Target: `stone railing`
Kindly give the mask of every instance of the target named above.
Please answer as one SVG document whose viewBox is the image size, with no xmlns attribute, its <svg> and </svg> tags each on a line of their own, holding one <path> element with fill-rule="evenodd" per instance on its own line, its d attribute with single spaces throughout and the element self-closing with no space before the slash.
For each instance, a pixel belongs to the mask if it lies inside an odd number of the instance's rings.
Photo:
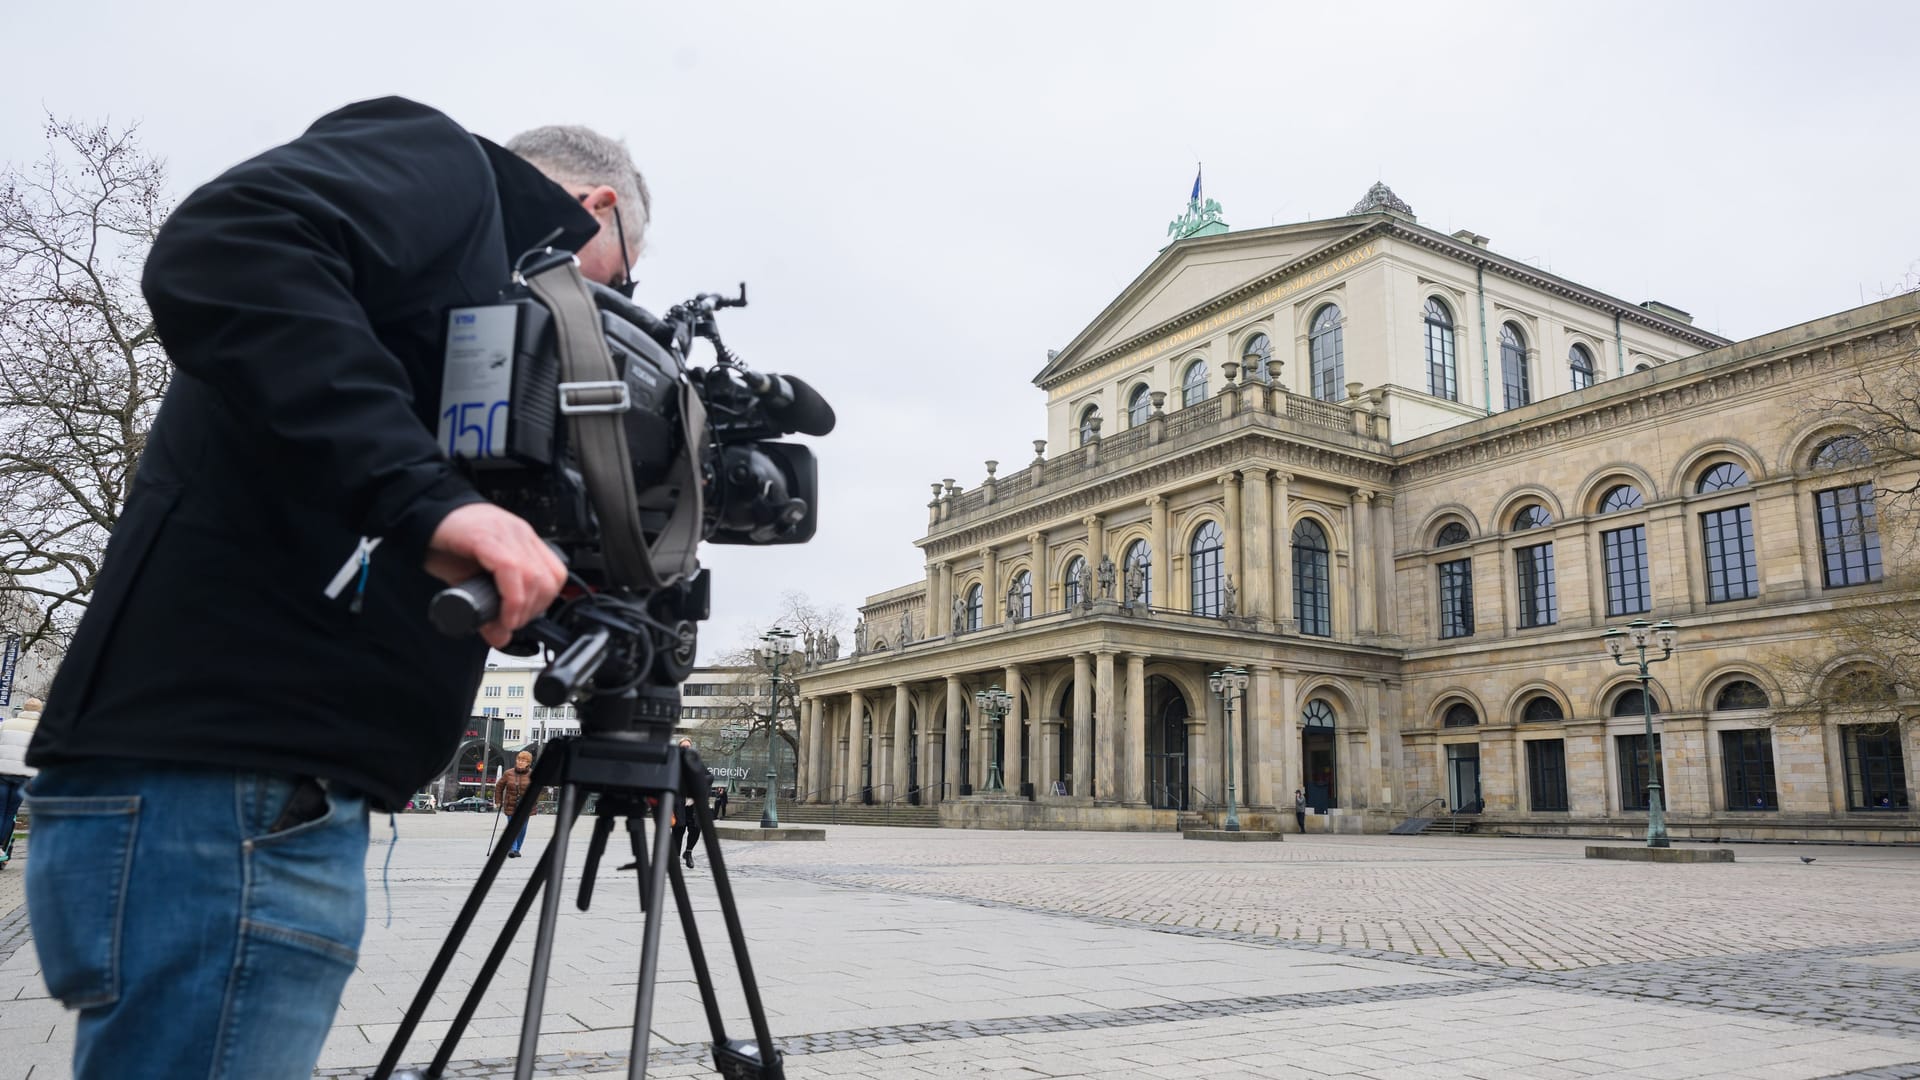
<svg viewBox="0 0 1920 1080">
<path fill-rule="evenodd" d="M 1353 408 L 1349 405 L 1336 405 L 1301 395 L 1289 395 L 1286 401 L 1288 415 L 1296 417 L 1304 422 L 1343 431 L 1353 431 Z"/>
<path fill-rule="evenodd" d="M 1211 397 L 1202 402 L 1181 409 L 1171 414 L 1167 422 L 1167 437 L 1170 439 L 1179 437 L 1196 428 L 1212 424 L 1218 421 L 1223 410 L 1220 397 Z"/>
</svg>

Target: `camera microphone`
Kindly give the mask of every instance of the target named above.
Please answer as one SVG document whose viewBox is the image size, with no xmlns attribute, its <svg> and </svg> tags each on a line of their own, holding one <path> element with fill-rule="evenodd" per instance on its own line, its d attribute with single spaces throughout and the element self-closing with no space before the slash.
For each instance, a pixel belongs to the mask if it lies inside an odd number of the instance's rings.
<svg viewBox="0 0 1920 1080">
<path fill-rule="evenodd" d="M 765 374 L 751 371 L 740 371 L 749 388 L 763 398 L 767 415 L 786 430 L 806 435 L 823 436 L 833 431 L 836 419 L 832 406 L 816 391 L 798 377 Z"/>
</svg>

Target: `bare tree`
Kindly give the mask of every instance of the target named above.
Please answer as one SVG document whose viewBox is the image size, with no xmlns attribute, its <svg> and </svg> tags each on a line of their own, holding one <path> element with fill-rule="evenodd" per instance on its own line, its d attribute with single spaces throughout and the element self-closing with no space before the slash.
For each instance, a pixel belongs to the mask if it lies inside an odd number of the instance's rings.
<svg viewBox="0 0 1920 1080">
<path fill-rule="evenodd" d="M 817 603 L 804 593 L 792 590 L 782 595 L 780 613 L 769 625 L 751 634 L 739 647 L 720 658 L 723 665 L 752 673 L 738 692 L 720 702 L 720 715 L 699 726 L 709 730 L 704 742 L 720 744 L 719 731 L 745 729 L 744 739 L 753 744 L 765 739 L 769 730 L 797 756 L 799 748 L 799 708 L 796 677 L 811 660 L 806 651 L 809 641 L 818 644 L 837 637 L 847 629 L 848 618 L 844 608 Z M 774 682 L 774 664 L 762 635 L 778 629 L 793 634 L 794 652 L 779 663 L 779 682 Z"/>
<path fill-rule="evenodd" d="M 46 152 L 37 163 L 8 163 L 0 173 L 0 591 L 27 646 L 62 643 L 89 602 L 109 534 L 118 521 L 149 428 L 171 374 L 139 289 L 139 269 L 166 213 L 164 163 L 142 149 L 132 128 L 48 119 L 45 126 Z"/>
</svg>

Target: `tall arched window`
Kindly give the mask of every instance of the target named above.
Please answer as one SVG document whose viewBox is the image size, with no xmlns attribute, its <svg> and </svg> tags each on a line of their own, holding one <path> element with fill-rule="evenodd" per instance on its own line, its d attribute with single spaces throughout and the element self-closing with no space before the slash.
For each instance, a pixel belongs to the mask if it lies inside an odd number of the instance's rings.
<svg viewBox="0 0 1920 1080">
<path fill-rule="evenodd" d="M 1152 562 L 1151 547 L 1145 539 L 1135 541 L 1127 547 L 1122 562 L 1123 576 L 1131 576 L 1136 567 L 1140 575 L 1140 595 L 1149 602 L 1153 594 L 1152 583 Z M 1130 599 L 1133 593 L 1126 588 L 1123 580 L 1123 596 Z"/>
<path fill-rule="evenodd" d="M 1599 509 L 1601 514 L 1608 514 L 1638 508 L 1643 505 L 1643 497 L 1635 486 L 1628 484 L 1621 484 L 1608 489 L 1602 496 Z"/>
<path fill-rule="evenodd" d="M 1080 576 L 1086 569 L 1087 564 L 1085 559 L 1076 555 L 1067 564 L 1065 568 L 1063 595 L 1066 605 L 1070 609 L 1090 599 L 1082 592 Z"/>
<path fill-rule="evenodd" d="M 1714 711 L 1731 711 L 1769 708 L 1771 699 L 1760 686 L 1750 680 L 1735 680 L 1722 687 L 1715 696 Z"/>
<path fill-rule="evenodd" d="M 1192 613 L 1217 617 L 1222 614 L 1222 568 L 1223 534 L 1217 523 L 1208 520 L 1194 533 L 1190 546 L 1190 595 Z"/>
<path fill-rule="evenodd" d="M 1319 524 L 1311 520 L 1301 520 L 1292 531 L 1294 615 L 1299 631 L 1305 635 L 1331 636 L 1330 591 L 1330 550 L 1326 534 Z"/>
<path fill-rule="evenodd" d="M 1204 402 L 1208 395 L 1208 372 L 1205 360 L 1196 360 L 1189 364 L 1183 377 L 1182 388 L 1182 407 L 1190 407 Z"/>
<path fill-rule="evenodd" d="M 965 605 L 965 628 L 970 631 L 981 629 L 983 616 L 983 598 L 984 592 L 982 584 L 976 583 L 969 588 L 966 594 Z"/>
<path fill-rule="evenodd" d="M 1030 619 L 1033 614 L 1033 594 L 1031 573 L 1023 570 L 1016 575 L 1013 583 L 1018 595 L 1016 610 L 1016 617 L 1022 619 Z"/>
<path fill-rule="evenodd" d="M 1267 370 L 1267 362 L 1271 357 L 1271 342 L 1266 334 L 1256 334 L 1244 344 L 1241 360 L 1245 379 L 1249 381 L 1257 380 L 1265 384 L 1270 384 L 1270 377 Z"/>
<path fill-rule="evenodd" d="M 1462 522 L 1454 521 L 1446 524 L 1439 531 L 1436 537 L 1436 546 L 1442 547 L 1455 545 L 1468 542 L 1471 538 L 1470 532 Z"/>
<path fill-rule="evenodd" d="M 1344 372 L 1343 326 L 1341 311 L 1336 305 L 1329 304 L 1319 309 L 1312 321 L 1309 339 L 1309 374 L 1311 395 L 1322 401 L 1336 402 L 1344 400 L 1346 395 Z"/>
<path fill-rule="evenodd" d="M 1505 408 L 1512 409 L 1531 403 L 1531 392 L 1525 340 L 1518 326 L 1510 322 L 1503 324 L 1501 331 L 1501 358 L 1503 375 Z"/>
<path fill-rule="evenodd" d="M 1453 317 L 1447 306 L 1438 297 L 1429 297 L 1425 306 L 1426 349 L 1429 389 L 1431 395 L 1451 400 L 1458 400 L 1455 353 L 1455 335 Z"/>
<path fill-rule="evenodd" d="M 1097 405 L 1089 405 L 1081 412 L 1078 428 L 1081 445 L 1086 445 L 1094 440 L 1098 427 L 1096 423 L 1099 413 Z"/>
<path fill-rule="evenodd" d="M 1570 373 L 1571 388 L 1576 391 L 1592 386 L 1595 380 L 1595 370 L 1592 356 L 1583 345 L 1575 344 L 1570 347 L 1568 360 Z"/>
<path fill-rule="evenodd" d="M 1746 486 L 1750 481 L 1746 470 L 1737 463 L 1723 462 L 1713 466 L 1704 473 L 1697 484 L 1697 492 L 1703 494 L 1723 491 Z"/>
<path fill-rule="evenodd" d="M 1480 723 L 1480 718 L 1471 705 L 1463 702 L 1458 702 L 1448 708 L 1443 717 L 1442 727 L 1456 727 L 1475 726 Z"/>
<path fill-rule="evenodd" d="M 1815 469 L 1842 469 L 1871 463 L 1871 452 L 1860 438 L 1848 434 L 1831 439 L 1822 444 L 1814 454 L 1812 463 Z"/>
<path fill-rule="evenodd" d="M 1144 383 L 1136 386 L 1130 391 L 1127 404 L 1128 422 L 1130 428 L 1145 424 L 1152 412 L 1152 406 L 1149 388 Z"/>
<path fill-rule="evenodd" d="M 1564 713 L 1558 701 L 1551 697 L 1543 694 L 1532 698 L 1526 702 L 1522 714 L 1522 721 L 1530 723 L 1559 721 L 1564 719 Z"/>
</svg>

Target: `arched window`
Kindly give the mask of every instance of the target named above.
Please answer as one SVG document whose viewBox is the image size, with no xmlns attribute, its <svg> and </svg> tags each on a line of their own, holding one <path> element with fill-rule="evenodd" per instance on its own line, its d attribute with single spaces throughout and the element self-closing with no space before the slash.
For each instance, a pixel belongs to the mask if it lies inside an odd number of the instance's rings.
<svg viewBox="0 0 1920 1080">
<path fill-rule="evenodd" d="M 1424 313 L 1429 394 L 1450 400 L 1458 400 L 1455 354 L 1455 335 L 1453 317 L 1447 306 L 1438 297 L 1430 297 L 1426 302 Z"/>
<path fill-rule="evenodd" d="M 1187 367 L 1182 384 L 1182 407 L 1190 407 L 1204 402 L 1208 395 L 1208 370 L 1205 360 L 1195 360 Z"/>
<path fill-rule="evenodd" d="M 1267 370 L 1267 363 L 1271 356 L 1271 342 L 1266 334 L 1256 334 L 1244 344 L 1241 360 L 1245 379 L 1251 381 L 1256 379 L 1264 384 L 1270 384 L 1270 377 Z"/>
<path fill-rule="evenodd" d="M 1576 391 L 1592 386 L 1595 380 L 1595 370 L 1592 356 L 1583 345 L 1575 344 L 1570 347 L 1568 360 L 1571 379 L 1571 388 Z"/>
<path fill-rule="evenodd" d="M 1539 695 L 1528 700 L 1523 709 L 1522 722 L 1547 722 L 1564 720 L 1563 711 L 1557 700 L 1547 695 Z"/>
<path fill-rule="evenodd" d="M 1859 665 L 1839 671 L 1827 680 L 1826 695 L 1832 702 L 1842 705 L 1866 705 L 1894 701 L 1897 694 L 1894 684 L 1881 669 L 1867 665 Z"/>
<path fill-rule="evenodd" d="M 1086 445 L 1095 439 L 1098 428 L 1097 421 L 1099 414 L 1098 405 L 1089 405 L 1081 412 L 1078 428 L 1081 445 Z"/>
<path fill-rule="evenodd" d="M 1646 371 L 1651 369 L 1651 365 L 1647 363 L 1642 362 L 1636 364 L 1634 370 L 1637 372 Z"/>
<path fill-rule="evenodd" d="M 1129 394 L 1127 405 L 1128 423 L 1130 428 L 1145 424 L 1152 412 L 1152 403 L 1149 389 L 1145 383 L 1135 386 Z"/>
<path fill-rule="evenodd" d="M 1217 523 L 1208 520 L 1194 533 L 1190 546 L 1190 596 L 1192 613 L 1217 617 L 1222 614 L 1222 568 L 1223 534 Z"/>
<path fill-rule="evenodd" d="M 1856 436 L 1846 435 L 1829 440 L 1821 445 L 1814 455 L 1812 463 L 1815 469 L 1842 469 L 1871 463 L 1871 453 L 1863 441 Z"/>
<path fill-rule="evenodd" d="M 1764 689 L 1754 682 L 1746 680 L 1736 680 L 1725 685 L 1717 693 L 1714 700 L 1714 711 L 1732 711 L 1768 708 L 1771 700 Z"/>
<path fill-rule="evenodd" d="M 1442 527 L 1436 537 L 1436 546 L 1444 547 L 1468 542 L 1471 538 L 1469 531 L 1463 523 L 1456 521 L 1447 524 Z"/>
<path fill-rule="evenodd" d="M 1147 541 L 1143 539 L 1134 541 L 1126 550 L 1122 562 L 1123 573 L 1129 575 L 1137 568 L 1139 572 L 1140 589 L 1139 594 L 1143 601 L 1150 603 L 1153 593 L 1151 576 L 1152 572 L 1152 559 L 1151 548 Z M 1133 592 L 1122 589 L 1126 597 L 1131 598 Z"/>
<path fill-rule="evenodd" d="M 1302 520 L 1295 527 L 1291 536 L 1293 568 L 1294 616 L 1300 633 L 1321 636 L 1331 636 L 1330 591 L 1330 550 L 1326 534 L 1319 524 L 1311 520 Z"/>
<path fill-rule="evenodd" d="M 1309 338 L 1309 365 L 1310 389 L 1313 397 L 1323 401 L 1336 402 L 1344 400 L 1346 396 L 1344 373 L 1343 326 L 1341 312 L 1337 305 L 1329 304 L 1319 309 L 1312 320 Z"/>
<path fill-rule="evenodd" d="M 1510 322 L 1502 325 L 1500 336 L 1505 408 L 1512 409 L 1531 403 L 1531 392 L 1527 353 L 1524 337 L 1516 324 Z"/>
<path fill-rule="evenodd" d="M 976 583 L 967 590 L 965 602 L 965 629 L 971 631 L 980 629 L 982 625 L 983 613 L 983 585 Z"/>
<path fill-rule="evenodd" d="M 1091 599 L 1082 592 L 1080 577 L 1087 567 L 1086 559 L 1075 555 L 1067 564 L 1065 568 L 1063 594 L 1066 605 L 1070 609 Z"/>
<path fill-rule="evenodd" d="M 1443 717 L 1442 727 L 1457 727 L 1474 726 L 1480 724 L 1480 718 L 1472 706 L 1460 701 L 1448 708 Z"/>
<path fill-rule="evenodd" d="M 1325 700 L 1316 698 L 1310 701 L 1302 710 L 1303 728 L 1310 730 L 1331 731 L 1336 727 L 1336 718 L 1333 709 Z"/>
<path fill-rule="evenodd" d="M 1018 594 L 1015 612 L 1018 619 L 1030 619 L 1033 614 L 1033 593 L 1031 572 L 1023 570 L 1014 577 L 1014 586 Z"/>
<path fill-rule="evenodd" d="M 1643 505 L 1643 497 L 1636 487 L 1628 484 L 1622 484 L 1609 488 L 1602 496 L 1600 503 L 1600 513 L 1605 514 L 1638 508 Z"/>
<path fill-rule="evenodd" d="M 1746 486 L 1749 482 L 1749 477 L 1745 469 L 1737 463 L 1729 462 L 1722 462 L 1711 467 L 1702 475 L 1696 487 L 1697 492 L 1703 494 L 1729 490 Z"/>
<path fill-rule="evenodd" d="M 1613 717 L 1640 717 L 1646 714 L 1642 689 L 1631 688 L 1624 691 L 1614 699 L 1610 712 Z M 1659 716 L 1661 709 L 1656 699 L 1651 704 L 1651 713 Z"/>
<path fill-rule="evenodd" d="M 1544 506 L 1534 504 L 1521 508 L 1514 516 L 1512 528 L 1516 531 L 1521 531 L 1549 527 L 1552 523 L 1551 515 Z"/>
</svg>

